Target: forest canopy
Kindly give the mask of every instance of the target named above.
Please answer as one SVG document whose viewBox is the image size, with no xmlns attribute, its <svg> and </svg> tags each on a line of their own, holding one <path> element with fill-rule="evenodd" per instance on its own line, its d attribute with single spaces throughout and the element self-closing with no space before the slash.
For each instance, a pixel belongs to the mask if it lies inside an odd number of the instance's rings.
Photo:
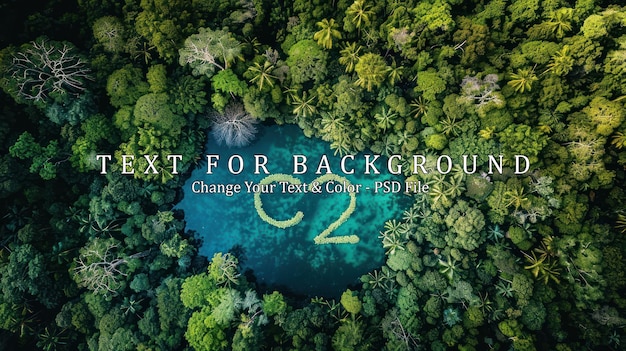
<svg viewBox="0 0 626 351">
<path fill-rule="evenodd" d="M 150 0 L 134 1 L 55 0 L 35 5 L 12 1 L 0 4 L 0 114 L 0 209 L 0 349 L 81 350 L 620 350 L 626 333 L 626 193 L 626 8 L 618 1 L 586 0 L 420 0 L 363 0 L 313 1 L 237 0 L 215 1 Z M 262 124 L 296 124 L 305 136 L 325 140 L 336 155 L 352 155 L 362 151 L 401 156 L 407 181 L 422 180 L 431 190 L 412 195 L 411 204 L 398 219 L 380 214 L 380 244 L 385 250 L 384 265 L 362 276 L 339 296 L 301 296 L 258 282 L 252 273 L 242 270 L 237 252 L 222 252 L 206 258 L 198 253 L 202 236 L 186 228 L 184 211 L 173 209 L 182 196 L 181 187 L 203 153 L 208 137 L 230 146 L 248 145 Z M 413 154 L 424 155 L 425 166 L 432 170 L 439 155 L 477 155 L 480 170 L 488 165 L 487 155 L 527 155 L 530 171 L 517 175 L 509 163 L 502 174 L 468 174 L 458 167 L 447 173 L 411 174 Z M 137 170 L 152 166 L 159 171 L 121 175 L 123 155 L 134 155 Z M 99 174 L 101 154 L 112 155 L 111 172 Z M 175 175 L 167 155 L 183 155 Z M 152 165 L 141 155 L 158 155 Z"/>
</svg>

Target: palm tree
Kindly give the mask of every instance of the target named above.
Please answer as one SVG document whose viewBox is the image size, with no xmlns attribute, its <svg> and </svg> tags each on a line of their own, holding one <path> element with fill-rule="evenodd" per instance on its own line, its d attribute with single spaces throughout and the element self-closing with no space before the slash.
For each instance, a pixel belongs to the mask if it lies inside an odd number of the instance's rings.
<svg viewBox="0 0 626 351">
<path fill-rule="evenodd" d="M 554 241 L 552 236 L 548 235 L 541 240 L 540 247 L 534 249 L 533 251 L 539 253 L 541 257 L 552 257 L 557 256 L 557 253 L 556 248 L 553 241 Z"/>
<path fill-rule="evenodd" d="M 395 119 L 397 115 L 384 107 L 383 107 L 381 112 L 376 114 L 374 116 L 377 121 L 377 125 L 385 131 L 390 127 L 394 125 L 395 123 Z"/>
<path fill-rule="evenodd" d="M 341 56 L 339 59 L 339 63 L 346 66 L 345 71 L 349 73 L 353 72 L 355 67 L 359 60 L 359 53 L 362 47 L 354 42 L 346 45 L 340 52 Z"/>
<path fill-rule="evenodd" d="M 616 222 L 614 226 L 616 230 L 617 230 L 622 234 L 626 234 L 626 215 L 619 213 L 618 212 Z"/>
<path fill-rule="evenodd" d="M 417 206 L 412 206 L 409 210 L 405 210 L 403 213 L 403 219 L 407 224 L 412 225 L 417 224 L 417 222 L 420 218 L 419 210 L 415 207 Z"/>
<path fill-rule="evenodd" d="M 45 327 L 43 332 L 38 335 L 38 339 L 37 346 L 45 351 L 49 351 L 62 349 L 66 348 L 63 346 L 68 344 L 68 337 L 62 335 L 65 329 L 59 330 L 58 328 L 54 327 L 51 328 Z"/>
<path fill-rule="evenodd" d="M 297 117 L 301 117 L 306 118 L 313 115 L 316 111 L 316 106 L 314 105 L 315 95 L 314 95 L 307 99 L 307 92 L 305 91 L 301 97 L 297 95 L 293 96 L 294 101 L 291 103 L 295 106 L 293 112 Z"/>
<path fill-rule="evenodd" d="M 337 25 L 332 17 L 330 20 L 324 19 L 321 21 L 317 22 L 317 26 L 321 28 L 318 32 L 315 33 L 313 38 L 317 41 L 318 45 L 319 45 L 327 49 L 331 49 L 333 45 L 333 38 L 339 39 L 343 38 L 341 34 L 337 29 Z"/>
<path fill-rule="evenodd" d="M 506 207 L 514 206 L 516 212 L 520 207 L 525 208 L 530 202 L 527 196 L 524 192 L 524 187 L 520 185 L 513 188 L 515 189 L 507 190 L 504 194 L 504 198 L 507 202 Z"/>
<path fill-rule="evenodd" d="M 283 90 L 283 94 L 285 97 L 285 102 L 288 104 L 293 104 L 296 99 L 297 93 L 297 89 L 292 87 L 287 87 Z"/>
<path fill-rule="evenodd" d="M 426 114 L 428 111 L 428 106 L 422 97 L 423 96 L 419 96 L 418 98 L 413 100 L 410 105 L 411 109 L 412 107 L 411 114 L 412 112 L 414 118 L 418 118 L 422 115 Z"/>
<path fill-rule="evenodd" d="M 551 262 L 548 255 L 543 255 L 538 258 L 535 254 L 535 252 L 531 252 L 532 255 L 529 255 L 523 252 L 522 252 L 527 260 L 530 264 L 524 267 L 525 269 L 530 270 L 534 277 L 538 279 L 542 279 L 545 285 L 551 280 L 558 284 L 560 281 L 557 276 L 560 274 L 555 262 Z"/>
<path fill-rule="evenodd" d="M 489 228 L 487 232 L 488 236 L 488 237 L 491 241 L 496 242 L 503 238 L 504 238 L 505 234 L 500 228 L 498 224 L 495 224 L 495 225 Z"/>
<path fill-rule="evenodd" d="M 558 10 L 553 12 L 549 16 L 549 20 L 546 24 L 551 30 L 555 35 L 557 39 L 563 38 L 566 32 L 572 31 L 571 21 L 573 13 L 573 9 L 569 8 L 562 8 Z"/>
<path fill-rule="evenodd" d="M 321 123 L 322 127 L 322 131 L 331 138 L 336 139 L 332 137 L 335 136 L 342 132 L 344 128 L 344 121 L 343 117 L 338 116 L 332 113 L 328 113 L 322 112 L 322 118 Z"/>
<path fill-rule="evenodd" d="M 387 68 L 387 77 L 389 82 L 391 86 L 394 86 L 397 82 L 401 80 L 403 72 L 403 67 L 401 66 L 397 66 L 395 61 L 394 59 L 391 66 Z"/>
<path fill-rule="evenodd" d="M 102 234 L 110 236 L 113 231 L 121 231 L 120 224 L 121 219 L 115 219 L 111 220 L 106 223 L 106 220 L 101 218 L 97 218 L 94 220 L 89 222 L 90 226 L 90 232 L 94 234 Z"/>
<path fill-rule="evenodd" d="M 395 278 L 396 274 L 388 266 L 384 265 L 381 268 L 381 275 L 384 279 L 381 287 L 388 296 L 389 298 L 393 298 L 397 292 L 397 282 Z"/>
<path fill-rule="evenodd" d="M 395 134 L 390 134 L 392 135 L 387 135 L 382 141 L 382 154 L 388 157 L 392 155 L 397 153 L 399 148 L 398 147 Z"/>
<path fill-rule="evenodd" d="M 414 136 L 410 134 L 410 133 L 405 130 L 404 131 L 396 133 L 397 139 L 398 137 L 397 144 L 398 146 L 402 146 L 412 137 Z M 404 165 L 403 164 L 403 169 L 406 169 Z"/>
<path fill-rule="evenodd" d="M 151 51 L 155 49 L 155 46 L 150 45 L 146 42 L 139 43 L 139 37 L 129 39 L 129 44 L 127 45 L 129 48 L 129 53 L 133 56 L 133 60 L 142 59 L 147 65 L 151 61 L 152 57 Z"/>
<path fill-rule="evenodd" d="M 434 184 L 430 189 L 428 193 L 430 196 L 433 207 L 438 206 L 438 205 L 444 208 L 451 206 L 451 200 L 446 193 L 439 184 Z"/>
<path fill-rule="evenodd" d="M 500 295 L 504 297 L 511 297 L 513 296 L 513 292 L 512 283 L 509 281 L 500 281 L 495 285 L 497 293 Z"/>
<path fill-rule="evenodd" d="M 335 157 L 338 153 L 340 157 L 342 157 L 347 154 L 351 153 L 350 142 L 350 138 L 342 134 L 339 138 L 336 139 L 331 142 L 330 147 L 334 152 Z"/>
<path fill-rule="evenodd" d="M 486 292 L 484 296 L 483 296 L 481 292 L 479 292 L 479 299 L 478 306 L 485 315 L 489 312 L 493 311 L 492 301 L 490 300 L 489 299 L 488 292 Z"/>
<path fill-rule="evenodd" d="M 448 254 L 446 262 L 440 259 L 439 260 L 438 262 L 441 267 L 439 271 L 441 273 L 447 276 L 447 277 L 451 282 L 454 277 L 454 275 L 458 267 L 457 266 L 456 260 L 454 259 L 449 255 Z"/>
<path fill-rule="evenodd" d="M 522 93 L 527 90 L 530 91 L 532 87 L 533 82 L 537 81 L 538 79 L 535 73 L 534 74 L 534 69 L 518 69 L 517 73 L 510 74 L 512 79 L 507 83 L 514 88 L 516 92 Z"/>
<path fill-rule="evenodd" d="M 357 29 L 360 30 L 362 26 L 370 25 L 370 16 L 373 15 L 373 11 L 370 10 L 371 6 L 369 5 L 365 5 L 365 0 L 356 0 L 346 11 L 346 15 L 350 16 L 350 21 L 354 24 Z"/>
<path fill-rule="evenodd" d="M 548 65 L 548 67 L 545 72 L 551 72 L 557 75 L 561 76 L 565 75 L 570 72 L 573 67 L 574 63 L 574 59 L 569 55 L 569 46 L 565 45 L 562 49 L 558 51 L 551 57 L 551 61 Z"/>
<path fill-rule="evenodd" d="M 450 180 L 444 183 L 445 187 L 445 194 L 453 198 L 460 196 L 463 191 L 465 190 L 465 186 L 463 185 L 463 181 L 461 178 L 455 177 L 451 177 Z"/>
<path fill-rule="evenodd" d="M 611 145 L 614 145 L 616 148 L 621 149 L 625 147 L 626 147 L 626 134 L 625 134 L 621 132 L 616 132 L 611 141 Z"/>
<path fill-rule="evenodd" d="M 131 314 L 137 315 L 137 312 L 142 308 L 141 303 L 144 300 L 142 299 L 137 300 L 134 298 L 134 294 L 133 296 L 124 298 L 121 307 L 124 316 Z"/>
<path fill-rule="evenodd" d="M 268 61 L 265 61 L 262 67 L 257 61 L 254 65 L 249 67 L 248 71 L 252 72 L 254 75 L 250 81 L 250 83 L 255 83 L 259 86 L 259 90 L 263 90 L 264 85 L 266 84 L 273 88 L 274 84 L 274 81 L 277 77 L 271 74 L 275 67 L 275 66 Z"/>
<path fill-rule="evenodd" d="M 461 124 L 458 120 L 457 122 L 456 117 L 449 118 L 451 117 L 447 116 L 446 117 L 446 118 L 441 120 L 440 123 L 442 126 L 442 131 L 444 135 L 448 136 L 452 135 L 454 136 L 458 136 L 461 132 Z"/>
<path fill-rule="evenodd" d="M 402 224 L 394 219 L 389 221 L 385 222 L 385 231 L 380 233 L 379 238 L 382 239 L 383 248 L 386 249 L 386 254 L 390 255 L 394 254 L 396 250 L 405 250 L 404 246 L 407 240 L 406 235 L 406 231 Z"/>
<path fill-rule="evenodd" d="M 495 130 L 495 127 L 494 127 L 489 126 L 485 128 L 480 130 L 478 133 L 481 138 L 488 140 L 492 138 Z"/>
<path fill-rule="evenodd" d="M 620 336 L 615 329 L 613 332 L 609 337 L 609 344 L 610 344 L 617 348 L 620 346 Z"/>
<path fill-rule="evenodd" d="M 373 270 L 375 271 L 368 273 L 368 281 L 366 281 L 370 284 L 371 288 L 375 288 L 381 286 L 386 278 L 377 270 Z"/>
<path fill-rule="evenodd" d="M 394 219 L 390 220 L 389 220 L 384 223 L 385 232 L 383 232 L 387 235 L 392 235 L 397 236 L 401 234 L 401 223 Z"/>
</svg>

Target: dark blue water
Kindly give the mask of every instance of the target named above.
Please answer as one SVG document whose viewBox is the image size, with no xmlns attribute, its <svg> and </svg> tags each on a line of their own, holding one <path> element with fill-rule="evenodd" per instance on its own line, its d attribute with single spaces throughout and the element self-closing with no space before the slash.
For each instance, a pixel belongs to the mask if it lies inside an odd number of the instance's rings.
<svg viewBox="0 0 626 351">
<path fill-rule="evenodd" d="M 355 169 L 355 175 L 344 175 L 339 168 L 340 156 L 334 156 L 327 142 L 306 137 L 297 126 L 272 126 L 261 128 L 256 141 L 246 148 L 230 148 L 217 146 L 212 139 L 207 144 L 206 154 L 220 154 L 218 166 L 213 168 L 213 174 L 207 174 L 206 160 L 191 176 L 184 187 L 184 198 L 176 207 L 184 210 L 188 229 L 196 230 L 204 240 L 200 252 L 210 258 L 217 252 L 226 252 L 237 246 L 244 253 L 243 269 L 251 269 L 259 282 L 289 290 L 296 293 L 313 296 L 337 297 L 351 284 L 357 284 L 360 276 L 381 265 L 384 260 L 384 251 L 378 236 L 386 220 L 399 217 L 411 202 L 407 195 L 374 193 L 374 182 L 378 180 L 401 180 L 385 171 L 386 159 L 375 162 L 381 175 L 364 175 L 362 155 L 356 155 L 355 160 L 346 162 Z M 348 220 L 328 237 L 355 235 L 361 240 L 356 244 L 314 244 L 314 238 L 340 217 L 350 204 L 350 195 L 346 193 L 283 193 L 277 184 L 273 194 L 261 194 L 264 211 L 275 220 L 284 220 L 292 217 L 300 210 L 303 214 L 302 222 L 282 230 L 260 219 L 254 206 L 254 194 L 246 192 L 245 181 L 259 182 L 266 174 L 254 174 L 254 154 L 267 155 L 267 169 L 271 174 L 282 173 L 291 175 L 308 184 L 320 175 L 314 174 L 322 155 L 327 155 L 333 173 L 343 176 L 353 184 L 361 184 L 361 190 L 356 196 L 356 208 Z M 196 181 L 203 181 L 207 184 L 241 184 L 241 192 L 233 195 L 192 193 L 192 183 Z M 301 175 L 293 175 L 293 154 L 307 155 L 308 173 Z M 244 168 L 240 175 L 230 174 L 227 160 L 234 154 L 242 155 Z M 234 161 L 235 171 L 240 164 Z"/>
</svg>

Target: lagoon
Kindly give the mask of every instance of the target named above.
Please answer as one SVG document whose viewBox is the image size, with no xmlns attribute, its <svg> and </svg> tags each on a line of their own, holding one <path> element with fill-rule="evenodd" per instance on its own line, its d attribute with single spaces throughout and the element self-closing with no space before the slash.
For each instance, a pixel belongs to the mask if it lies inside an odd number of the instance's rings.
<svg viewBox="0 0 626 351">
<path fill-rule="evenodd" d="M 203 241 L 199 253 L 210 258 L 217 252 L 235 251 L 240 260 L 242 271 L 251 270 L 258 283 L 272 289 L 308 296 L 338 297 L 348 286 L 359 284 L 360 276 L 383 265 L 385 256 L 379 234 L 387 220 L 400 217 L 401 213 L 411 204 L 411 198 L 401 193 L 375 193 L 374 184 L 378 181 L 401 181 L 401 177 L 391 174 L 338 174 L 345 182 L 330 180 L 318 181 L 315 166 L 302 174 L 293 174 L 293 155 L 304 155 L 313 161 L 327 156 L 330 163 L 339 164 L 341 157 L 335 156 L 327 143 L 321 140 L 306 137 L 297 126 L 288 125 L 282 126 L 274 125 L 260 128 L 255 142 L 245 148 L 230 148 L 219 146 L 210 138 L 206 146 L 207 155 L 219 155 L 220 163 L 207 175 L 207 159 L 194 171 L 184 186 L 184 196 L 176 208 L 184 210 L 187 229 L 196 231 Z M 351 196 L 356 196 L 356 204 L 351 215 L 325 239 L 358 237 L 358 243 L 328 244 L 316 244 L 321 233 L 337 222 L 351 205 Z M 283 183 L 274 180 L 268 185 L 258 186 L 267 175 L 263 171 L 257 172 L 253 166 L 258 159 L 258 155 L 265 155 L 271 162 L 268 168 L 272 175 L 283 174 L 296 178 L 298 185 L 294 181 Z M 296 224 L 283 228 L 271 224 L 260 217 L 255 206 L 254 192 L 259 190 L 263 209 L 270 218 L 282 223 L 301 211 L 302 219 Z M 233 155 L 239 155 L 242 159 L 233 161 L 232 168 L 237 171 L 239 161 L 251 166 L 236 174 L 231 173 L 225 162 Z M 363 155 L 355 155 L 354 167 L 365 167 Z M 215 191 L 209 191 L 209 183 Z"/>
</svg>

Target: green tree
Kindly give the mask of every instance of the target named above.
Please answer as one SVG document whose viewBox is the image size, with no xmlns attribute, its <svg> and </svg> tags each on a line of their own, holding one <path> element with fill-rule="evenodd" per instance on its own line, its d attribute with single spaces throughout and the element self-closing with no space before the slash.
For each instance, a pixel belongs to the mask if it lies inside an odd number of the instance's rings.
<svg viewBox="0 0 626 351">
<path fill-rule="evenodd" d="M 371 10 L 371 5 L 366 4 L 365 0 L 355 0 L 346 10 L 346 15 L 344 18 L 344 29 L 350 32 L 355 28 L 360 31 L 365 27 L 369 26 L 371 22 L 371 18 L 375 13 Z"/>
<path fill-rule="evenodd" d="M 438 94 L 443 92 L 446 88 L 446 84 L 445 80 L 441 78 L 437 71 L 432 68 L 427 69 L 429 70 L 418 72 L 416 77 L 417 81 L 417 85 L 415 89 L 417 92 L 421 92 L 423 97 L 428 101 L 432 101 L 435 100 Z"/>
<path fill-rule="evenodd" d="M 84 135 L 77 138 L 72 148 L 72 155 L 70 159 L 73 166 L 82 172 L 98 168 L 97 161 L 95 157 L 97 151 L 104 141 L 116 141 L 116 131 L 108 118 L 100 114 L 88 118 L 81 126 Z"/>
<path fill-rule="evenodd" d="M 548 65 L 546 72 L 551 72 L 559 76 L 563 76 L 568 74 L 572 69 L 574 65 L 574 61 L 570 54 L 568 45 L 564 45 L 562 49 L 557 52 L 552 56 L 551 61 Z"/>
<path fill-rule="evenodd" d="M 337 28 L 338 26 L 333 18 L 329 19 L 322 19 L 321 21 L 317 22 L 317 26 L 321 29 L 315 33 L 313 37 L 317 42 L 317 44 L 327 49 L 331 49 L 333 45 L 333 39 L 341 39 L 341 34 Z"/>
<path fill-rule="evenodd" d="M 341 324 L 333 336 L 332 341 L 333 349 L 339 351 L 363 350 L 367 349 L 367 342 L 363 339 L 367 339 L 367 337 L 363 332 L 363 327 L 361 321 L 349 320 Z"/>
<path fill-rule="evenodd" d="M 216 91 L 215 92 L 212 97 L 213 106 L 217 111 L 222 112 L 228 103 L 235 98 L 244 96 L 248 89 L 248 85 L 243 81 L 230 69 L 219 71 L 219 72 L 211 77 L 212 88 Z"/>
<path fill-rule="evenodd" d="M 355 42 L 350 43 L 345 45 L 340 51 L 341 56 L 339 59 L 339 63 L 345 66 L 345 72 L 350 73 L 354 71 L 356 65 L 359 61 L 360 51 L 363 48 Z"/>
<path fill-rule="evenodd" d="M 587 38 L 594 40 L 606 36 L 608 33 L 608 27 L 606 22 L 605 17 L 599 14 L 592 14 L 584 20 L 581 30 L 582 34 Z"/>
<path fill-rule="evenodd" d="M 16 332 L 22 322 L 27 322 L 34 311 L 28 309 L 29 304 L 25 304 L 24 299 L 33 297 L 47 308 L 51 308 L 59 302 L 58 292 L 54 291 L 55 283 L 46 268 L 48 262 L 43 254 L 32 244 L 25 243 L 20 245 L 13 245 L 13 250 L 0 267 L 0 283 L 2 283 L 0 305 L 3 312 L 12 317 L 6 320 L 2 325 L 6 329 Z"/>
<path fill-rule="evenodd" d="M 138 34 L 147 41 L 146 45 L 156 49 L 160 57 L 168 63 L 172 63 L 176 58 L 177 52 L 186 36 L 192 33 L 194 29 L 206 24 L 207 19 L 215 16 L 215 18 L 225 18 L 229 15 L 222 13 L 218 14 L 218 6 L 208 6 L 202 3 L 196 3 L 190 4 L 179 1 L 144 0 L 140 4 L 133 6 L 129 12 L 133 14 L 134 22 L 134 28 Z M 229 3 L 227 2 L 220 7 L 229 8 Z"/>
<path fill-rule="evenodd" d="M 208 270 L 209 277 L 215 281 L 219 285 L 227 286 L 238 285 L 240 276 L 238 269 L 238 259 L 233 254 L 229 253 L 224 254 L 220 253 L 215 253 L 212 258 Z"/>
<path fill-rule="evenodd" d="M 458 28 L 453 37 L 456 44 L 461 50 L 461 64 L 468 65 L 474 62 L 487 53 L 487 50 L 493 46 L 489 40 L 489 27 L 465 17 L 461 17 L 458 21 Z"/>
<path fill-rule="evenodd" d="M 270 294 L 263 294 L 263 310 L 266 315 L 270 317 L 275 316 L 279 317 L 287 312 L 288 305 L 283 295 L 279 291 L 275 291 Z"/>
<path fill-rule="evenodd" d="M 550 13 L 549 17 L 549 21 L 545 23 L 548 28 L 552 31 L 557 39 L 560 39 L 564 37 L 566 33 L 572 31 L 572 25 L 571 23 L 574 12 L 572 8 L 561 8 L 557 10 Z"/>
<path fill-rule="evenodd" d="M 179 65 L 184 66 L 189 65 L 192 69 L 193 76 L 200 76 L 205 75 L 210 78 L 215 72 L 215 69 L 226 70 L 237 59 L 241 58 L 241 52 L 242 46 L 240 42 L 233 37 L 231 33 L 224 30 L 212 30 L 208 28 L 199 28 L 198 33 L 190 36 L 185 40 L 184 45 L 179 51 Z"/>
<path fill-rule="evenodd" d="M 353 315 L 358 315 L 362 308 L 362 304 L 358 296 L 354 292 L 348 289 L 342 293 L 341 300 L 341 304 L 347 311 Z"/>
<path fill-rule="evenodd" d="M 149 86 L 149 91 L 153 93 L 163 93 L 167 91 L 167 73 L 166 68 L 163 64 L 158 64 L 149 67 L 148 72 L 146 76 Z"/>
<path fill-rule="evenodd" d="M 94 37 L 105 50 L 110 52 L 117 53 L 124 51 L 126 42 L 124 26 L 118 18 L 113 16 L 105 16 L 96 20 L 92 26 Z"/>
<path fill-rule="evenodd" d="M 129 64 L 113 72 L 108 78 L 106 88 L 111 104 L 116 107 L 127 106 L 134 105 L 138 99 L 149 91 L 149 85 L 144 79 L 143 75 L 140 69 Z"/>
<path fill-rule="evenodd" d="M 234 97 L 235 96 L 242 97 L 247 89 L 247 86 L 245 82 L 239 79 L 239 77 L 230 69 L 219 71 L 219 72 L 212 77 L 211 78 L 212 88 L 216 91 L 229 94 Z"/>
<path fill-rule="evenodd" d="M 355 66 L 355 72 L 357 73 L 358 79 L 354 82 L 358 86 L 366 89 L 371 92 L 373 88 L 381 86 L 387 77 L 388 68 L 382 56 L 372 53 L 367 53 L 359 57 L 357 64 Z"/>
<path fill-rule="evenodd" d="M 288 55 L 286 62 L 289 67 L 289 75 L 293 84 L 300 84 L 311 81 L 319 83 L 323 80 L 327 73 L 327 65 L 328 53 L 323 50 L 315 41 L 307 39 L 299 41 L 289 48 Z"/>
<path fill-rule="evenodd" d="M 67 123 L 73 126 L 76 126 L 90 116 L 96 114 L 96 106 L 93 95 L 91 93 L 87 92 L 73 99 L 69 102 L 64 103 L 54 102 L 46 106 L 45 111 L 45 115 L 54 123 L 61 126 Z"/>
<path fill-rule="evenodd" d="M 166 347 L 175 347 L 182 342 L 184 328 L 186 327 L 190 315 L 189 311 L 186 311 L 179 295 L 181 286 L 183 280 L 178 278 L 168 277 L 164 279 L 156 290 L 156 304 L 158 313 L 160 330 L 159 338 Z"/>
<path fill-rule="evenodd" d="M 513 155 L 526 155 L 532 165 L 539 161 L 538 156 L 541 151 L 548 143 L 548 138 L 544 133 L 538 130 L 533 130 L 530 126 L 523 124 L 511 124 L 498 134 L 498 138 L 503 147 L 506 157 L 513 161 Z"/>
<path fill-rule="evenodd" d="M 473 251 L 481 244 L 485 241 L 485 237 L 482 232 L 485 222 L 482 212 L 478 209 L 470 206 L 468 202 L 460 200 L 452 207 L 445 219 L 446 225 L 448 226 L 450 235 L 446 237 L 448 244 L 453 247 L 459 247 L 469 251 Z"/>
<path fill-rule="evenodd" d="M 518 302 L 518 306 L 523 307 L 527 306 L 531 300 L 533 293 L 533 284 L 531 279 L 525 275 L 521 274 L 517 274 L 513 276 L 512 283 L 512 287 L 515 293 Z M 532 308 L 531 306 L 530 310 L 534 312 L 541 313 L 540 308 Z M 542 318 L 538 315 L 534 317 Z M 535 322 L 541 323 L 541 321 L 535 321 Z"/>
<path fill-rule="evenodd" d="M 197 309 L 207 304 L 213 293 L 217 288 L 216 282 L 209 278 L 206 273 L 201 273 L 196 275 L 193 275 L 185 279 L 181 285 L 180 296 L 181 301 L 186 308 L 191 309 Z"/>
<path fill-rule="evenodd" d="M 436 1 L 421 2 L 416 5 L 412 12 L 414 13 L 416 20 L 415 22 L 416 28 L 424 27 L 433 32 L 447 32 L 454 29 L 454 20 L 452 17 L 452 7 L 450 2 L 441 0 L 434 0 Z"/>
<path fill-rule="evenodd" d="M 248 71 L 251 73 L 252 77 L 250 80 L 250 83 L 256 83 L 260 91 L 263 91 L 264 86 L 274 87 L 274 81 L 278 78 L 274 75 L 272 73 L 275 67 L 272 63 L 266 60 L 261 66 L 258 62 L 254 62 L 252 66 L 248 67 Z"/>
<path fill-rule="evenodd" d="M 183 75 L 174 82 L 170 82 L 168 89 L 168 94 L 170 101 L 170 106 L 175 114 L 180 115 L 191 113 L 197 114 L 203 111 L 206 104 L 208 103 L 206 99 L 205 82 L 201 79 L 197 79 L 187 75 Z"/>
<path fill-rule="evenodd" d="M 185 336 L 190 346 L 199 351 L 215 351 L 228 349 L 227 348 L 229 344 L 226 338 L 226 334 L 222 326 L 218 325 L 214 318 L 208 311 L 208 307 L 205 307 L 203 310 L 194 312 L 189 319 Z"/>
<path fill-rule="evenodd" d="M 29 132 L 23 132 L 18 138 L 14 145 L 9 148 L 9 153 L 12 157 L 16 157 L 22 159 L 31 159 L 31 163 L 29 171 L 40 175 L 42 179 L 47 180 L 55 178 L 57 173 L 57 167 L 69 158 L 61 156 L 61 150 L 57 140 L 52 140 L 45 147 L 38 144 Z"/>
<path fill-rule="evenodd" d="M 524 93 L 526 91 L 530 91 L 534 82 L 538 80 L 538 78 L 535 73 L 533 69 L 518 69 L 517 73 L 513 73 L 510 75 L 511 79 L 507 84 L 513 87 L 516 92 Z"/>
<path fill-rule="evenodd" d="M 596 97 L 591 100 L 588 107 L 584 109 L 585 114 L 590 118 L 593 126 L 595 126 L 595 133 L 604 136 L 608 136 L 613 133 L 614 130 L 622 124 L 624 117 L 623 107 L 619 102 L 611 101 L 603 97 Z"/>
<path fill-rule="evenodd" d="M 140 127 L 147 127 L 156 129 L 171 136 L 179 136 L 187 121 L 184 118 L 174 113 L 171 109 L 168 95 L 164 93 L 151 93 L 141 96 L 137 101 L 134 110 L 135 124 Z"/>
</svg>

